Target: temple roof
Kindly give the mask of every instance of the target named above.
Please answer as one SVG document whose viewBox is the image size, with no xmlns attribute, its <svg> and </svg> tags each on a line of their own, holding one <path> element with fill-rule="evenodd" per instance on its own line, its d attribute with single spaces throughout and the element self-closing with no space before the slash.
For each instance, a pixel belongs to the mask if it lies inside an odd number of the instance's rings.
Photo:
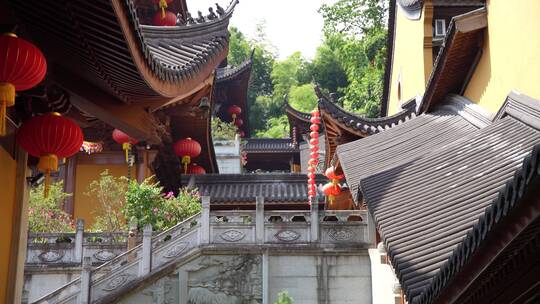
<svg viewBox="0 0 540 304">
<path fill-rule="evenodd" d="M 403 110 L 395 115 L 379 118 L 368 118 L 357 115 L 344 110 L 341 106 L 337 105 L 335 98 L 329 97 L 324 94 L 318 89 L 315 89 L 319 98 L 319 108 L 321 113 L 322 123 L 324 125 L 326 140 L 326 159 L 325 164 L 329 165 L 334 156 L 336 147 L 343 144 L 392 128 L 405 122 L 416 116 L 416 100 L 412 99 L 403 105 Z"/>
<path fill-rule="evenodd" d="M 443 44 L 436 59 L 433 70 L 430 76 L 421 104 L 419 108 L 419 112 L 429 111 L 438 102 L 443 101 L 445 96 L 451 93 L 459 94 L 463 93 L 482 53 L 483 32 L 487 25 L 487 13 L 485 8 L 481 8 L 453 18 L 450 24 Z"/>
<path fill-rule="evenodd" d="M 478 129 L 459 114 L 445 110 L 441 110 L 430 114 L 421 115 L 387 131 L 345 144 L 338 146 L 336 152 L 337 156 L 347 178 L 347 183 L 356 202 L 359 200 L 360 180 L 377 172 L 403 164 L 459 138 Z"/>
<path fill-rule="evenodd" d="M 298 147 L 294 145 L 292 139 L 288 138 L 284 139 L 274 138 L 248 138 L 246 143 L 244 147 L 244 151 L 248 153 L 298 153 L 299 151 Z"/>
<path fill-rule="evenodd" d="M 311 114 L 302 112 L 295 109 L 288 103 L 288 100 L 285 100 L 285 112 L 287 116 L 289 122 L 290 130 L 290 134 L 291 138 L 295 139 L 297 142 L 302 140 L 302 135 L 306 135 L 310 133 L 310 129 L 311 121 L 310 123 Z M 324 128 L 319 130 L 321 134 L 324 130 Z"/>
<path fill-rule="evenodd" d="M 253 51 L 251 57 L 237 66 L 233 66 L 227 65 L 226 67 L 218 68 L 216 70 L 216 81 L 218 83 L 227 81 L 242 77 L 245 73 L 249 77 L 253 63 Z"/>
<path fill-rule="evenodd" d="M 539 102 L 513 92 L 493 123 L 481 129 L 469 125 L 457 116 L 435 111 L 430 114 L 423 114 L 400 126 L 338 148 L 339 160 L 356 199 L 363 198 L 378 227 L 385 244 L 394 269 L 410 303 L 430 303 L 455 269 L 458 262 L 463 266 L 463 259 L 470 257 L 471 246 L 462 242 L 465 238 L 473 237 L 475 242 L 480 242 L 475 229 L 487 230 L 481 219 L 486 212 L 492 215 L 494 206 L 499 204 L 507 183 L 512 181 L 515 172 L 530 162 L 523 160 L 530 156 L 534 146 L 540 144 L 540 113 Z"/>
<path fill-rule="evenodd" d="M 256 196 L 263 196 L 266 204 L 296 204 L 307 205 L 308 200 L 307 193 L 307 178 L 305 174 L 207 174 L 203 175 L 182 176 L 183 184 L 192 187 L 198 188 L 200 195 L 205 196 L 210 196 L 211 203 L 216 205 L 247 204 L 255 204 Z M 316 175 L 316 183 L 320 185 L 327 181 L 323 175 Z M 319 192 L 319 200 L 324 201 L 323 192 Z"/>
<path fill-rule="evenodd" d="M 228 24 L 237 0 L 233 2 L 223 15 L 214 20 L 208 20 L 203 23 L 165 27 L 140 24 L 136 7 L 133 0 L 93 1 L 11 1 L 13 7 L 33 38 L 46 55 L 53 68 L 53 79 L 60 78 L 57 74 L 62 74 L 62 79 L 75 75 L 91 83 L 100 89 L 127 103 L 144 101 L 149 102 L 152 108 L 157 108 L 170 99 L 186 94 L 192 94 L 199 84 L 211 75 L 216 66 L 226 57 L 228 46 Z"/>
</svg>

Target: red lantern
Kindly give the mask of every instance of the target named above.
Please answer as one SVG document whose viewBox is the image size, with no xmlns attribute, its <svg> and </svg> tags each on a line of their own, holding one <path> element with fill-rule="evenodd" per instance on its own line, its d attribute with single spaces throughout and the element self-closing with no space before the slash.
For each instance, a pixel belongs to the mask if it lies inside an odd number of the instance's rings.
<svg viewBox="0 0 540 304">
<path fill-rule="evenodd" d="M 315 166 L 311 166 L 307 168 L 307 171 L 310 172 L 314 173 L 316 170 Z"/>
<path fill-rule="evenodd" d="M 237 116 L 241 114 L 242 110 L 239 106 L 235 105 L 231 105 L 228 109 L 228 113 L 232 116 L 233 121 L 233 123 Z"/>
<path fill-rule="evenodd" d="M 189 165 L 187 170 L 187 174 L 204 174 L 206 173 L 205 169 L 201 166 L 200 166 L 195 163 L 193 163 Z"/>
<path fill-rule="evenodd" d="M 6 135 L 6 126 L 5 122 L 6 116 L 6 108 L 14 105 L 15 101 L 15 92 L 30 89 L 42 81 L 45 76 L 47 68 L 47 64 L 45 58 L 39 49 L 32 44 L 22 39 L 11 33 L 0 35 L 0 132 L 0 136 Z"/>
<path fill-rule="evenodd" d="M 311 116 L 314 117 L 320 117 L 320 114 L 318 110 L 316 109 L 315 109 L 311 111 Z"/>
<path fill-rule="evenodd" d="M 317 124 L 313 124 L 311 125 L 310 126 L 310 130 L 313 131 L 319 131 L 319 126 Z"/>
<path fill-rule="evenodd" d="M 319 141 L 318 138 L 314 138 L 310 139 L 310 143 L 313 147 L 314 146 L 318 145 Z"/>
<path fill-rule="evenodd" d="M 319 137 L 319 133 L 315 131 L 311 131 L 313 132 L 310 132 L 310 138 L 317 138 Z"/>
<path fill-rule="evenodd" d="M 341 175 L 337 175 L 335 174 L 335 170 L 334 166 L 330 166 L 330 167 L 326 169 L 325 174 L 326 177 L 331 180 L 340 180 L 345 176 Z"/>
<path fill-rule="evenodd" d="M 313 173 L 308 173 L 307 175 L 308 179 L 314 179 L 315 178 L 315 174 Z"/>
<path fill-rule="evenodd" d="M 236 118 L 238 119 L 235 119 L 233 123 L 238 127 L 242 126 L 243 124 L 243 120 L 240 118 Z"/>
<path fill-rule="evenodd" d="M 19 129 L 17 135 L 17 141 L 21 147 L 34 157 L 39 157 L 38 169 L 45 174 L 45 196 L 47 196 L 50 177 L 50 173 L 58 171 L 58 158 L 66 158 L 71 156 L 79 151 L 83 143 L 83 133 L 79 126 L 70 120 L 57 113 L 51 113 L 33 117 L 23 123 Z"/>
<path fill-rule="evenodd" d="M 158 26 L 176 26 L 176 23 L 177 19 L 175 14 L 171 12 L 168 11 L 164 13 L 156 12 L 156 13 L 153 18 L 153 25 Z"/>
<path fill-rule="evenodd" d="M 173 0 L 154 0 L 154 3 L 159 5 L 160 10 L 161 8 L 162 18 L 165 18 L 166 13 L 165 11 L 169 4 L 173 2 Z M 176 18 L 175 19 L 176 21 Z"/>
<path fill-rule="evenodd" d="M 197 141 L 189 138 L 179 140 L 175 143 L 173 147 L 174 151 L 177 156 L 181 157 L 181 162 L 184 166 L 184 174 L 187 174 L 187 165 L 191 162 L 191 158 L 194 158 L 200 155 L 201 151 L 201 145 Z"/>
<path fill-rule="evenodd" d="M 129 161 L 128 156 L 128 154 L 131 149 L 131 145 L 139 143 L 137 142 L 139 141 L 135 139 L 129 136 L 129 135 L 118 129 L 114 129 L 112 133 L 112 137 L 115 142 L 122 145 L 122 149 L 125 151 L 125 155 L 126 161 L 127 163 Z"/>
<path fill-rule="evenodd" d="M 316 116 L 312 117 L 311 116 L 310 122 L 313 124 L 320 124 L 320 117 L 314 117 Z"/>
</svg>

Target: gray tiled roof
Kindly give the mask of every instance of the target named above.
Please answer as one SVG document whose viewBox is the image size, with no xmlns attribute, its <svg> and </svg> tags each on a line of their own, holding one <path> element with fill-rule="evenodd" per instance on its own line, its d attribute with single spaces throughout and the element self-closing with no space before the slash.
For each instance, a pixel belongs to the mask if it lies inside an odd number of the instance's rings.
<svg viewBox="0 0 540 304">
<path fill-rule="evenodd" d="M 379 118 L 372 118 L 360 116 L 347 111 L 337 104 L 336 101 L 326 96 L 320 92 L 318 92 L 319 99 L 318 104 L 319 108 L 322 112 L 327 113 L 336 121 L 341 124 L 346 128 L 352 129 L 356 132 L 366 135 L 374 134 L 384 130 L 389 129 L 416 116 L 416 99 L 414 98 L 406 102 L 403 106 L 403 110 L 393 115 Z"/>
<path fill-rule="evenodd" d="M 216 71 L 216 80 L 217 82 L 221 82 L 226 81 L 232 79 L 241 74 L 251 69 L 253 61 L 252 57 L 249 57 L 251 58 L 247 60 L 237 66 L 228 66 L 221 68 L 217 68 Z"/>
<path fill-rule="evenodd" d="M 210 196 L 213 204 L 255 203 L 256 196 L 263 196 L 266 203 L 307 203 L 307 178 L 305 174 L 206 174 L 204 175 L 183 176 L 183 184 L 198 188 L 200 194 L 204 196 Z M 317 184 L 323 184 L 328 180 L 322 175 L 317 175 L 316 180 Z M 322 193 L 319 194 L 320 201 L 324 201 Z"/>
<path fill-rule="evenodd" d="M 272 138 L 248 138 L 244 150 L 249 153 L 284 153 L 299 152 L 298 147 L 293 146 L 292 139 L 288 138 L 284 139 Z"/>
<path fill-rule="evenodd" d="M 161 94 L 149 85 L 134 60 L 120 17 L 127 19 L 129 28 L 134 34 L 135 42 L 152 75 L 172 87 L 181 86 L 188 81 L 195 79 L 204 70 L 212 71 L 219 62 L 228 46 L 228 24 L 237 1 L 234 0 L 224 14 L 216 19 L 197 24 L 173 26 L 153 26 L 140 24 L 136 5 L 133 0 L 119 0 L 120 10 L 114 5 L 113 1 L 103 0 L 81 1 L 52 0 L 31 2 L 11 0 L 11 4 L 28 31 L 35 39 L 48 58 L 53 58 L 67 70 L 76 70 L 77 74 L 104 90 L 127 102 L 144 99 L 153 100 L 161 98 Z"/>
<path fill-rule="evenodd" d="M 347 151 L 342 151 L 340 157 L 348 182 L 352 179 L 358 189 L 358 182 L 364 198 L 384 240 L 393 266 L 410 303 L 428 303 L 448 280 L 449 268 L 456 269 L 457 258 L 461 264 L 469 255 L 458 254 L 462 243 L 480 224 L 482 216 L 500 200 L 500 192 L 513 179 L 515 172 L 521 168 L 526 158 L 540 141 L 538 104 L 524 103 L 514 100 L 517 95 L 513 94 L 509 98 L 506 109 L 496 122 L 482 129 L 459 131 L 465 126 L 458 121 L 451 129 L 446 124 L 429 125 L 446 116 L 422 115 L 399 127 L 359 141 Z M 360 158 L 370 149 L 376 149 L 371 152 L 370 162 L 346 162 L 346 156 Z M 421 118 L 429 128 L 421 128 Z M 377 148 L 382 154 L 382 161 L 378 159 Z M 456 116 L 449 116 L 445 118 L 454 121 Z M 425 139 L 423 143 L 417 141 L 421 138 Z"/>
<path fill-rule="evenodd" d="M 338 146 L 337 152 L 340 162 L 347 177 L 347 181 L 354 199 L 357 200 L 360 181 L 364 178 L 380 171 L 405 163 L 459 138 L 475 130 L 475 127 L 458 114 L 445 111 L 439 111 L 432 114 L 423 114 L 389 130 L 349 143 Z"/>
</svg>

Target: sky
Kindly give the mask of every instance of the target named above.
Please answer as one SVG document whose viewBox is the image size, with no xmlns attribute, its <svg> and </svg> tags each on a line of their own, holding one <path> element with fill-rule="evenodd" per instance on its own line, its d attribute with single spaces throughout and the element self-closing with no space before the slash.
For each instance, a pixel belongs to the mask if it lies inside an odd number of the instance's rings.
<svg viewBox="0 0 540 304">
<path fill-rule="evenodd" d="M 254 36 L 256 25 L 263 20 L 265 21 L 267 38 L 276 47 L 279 59 L 284 59 L 296 51 L 300 51 L 305 58 L 311 59 L 315 56 L 316 48 L 321 44 L 323 21 L 321 15 L 316 11 L 323 3 L 330 4 L 334 3 L 338 0 L 240 0 L 231 19 L 230 25 L 236 27 L 249 38 Z M 189 11 L 196 17 L 198 9 L 206 15 L 208 12 L 208 7 L 213 6 L 216 2 L 225 9 L 229 6 L 230 0 L 193 0 L 187 1 Z"/>
</svg>

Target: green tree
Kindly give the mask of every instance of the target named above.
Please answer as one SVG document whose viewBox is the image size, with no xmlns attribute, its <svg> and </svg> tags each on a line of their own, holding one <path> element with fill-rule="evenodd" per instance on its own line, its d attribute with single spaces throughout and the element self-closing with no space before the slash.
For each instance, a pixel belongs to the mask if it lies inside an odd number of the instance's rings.
<svg viewBox="0 0 540 304">
<path fill-rule="evenodd" d="M 387 9 L 387 2 L 376 0 L 340 0 L 334 4 L 321 6 L 320 11 L 324 19 L 324 30 L 325 42 L 335 54 L 347 76 L 348 85 L 344 88 L 338 88 L 338 92 L 344 93 L 343 101 L 346 109 L 358 112 L 370 117 L 378 116 L 382 95 L 383 79 L 386 56 L 386 31 L 385 24 Z"/>
<path fill-rule="evenodd" d="M 219 117 L 213 117 L 211 122 L 212 136 L 213 140 L 233 140 L 238 132 L 238 129 L 234 124 L 227 122 L 222 121 Z"/>
<path fill-rule="evenodd" d="M 113 232 L 126 230 L 127 226 L 124 218 L 122 214 L 122 210 L 125 204 L 125 195 L 127 188 L 127 177 L 115 177 L 109 174 L 108 169 L 100 173 L 100 178 L 91 182 L 87 187 L 87 190 L 84 194 L 95 199 L 99 204 L 99 208 L 94 213 L 95 221 L 90 230 L 97 231 Z"/>
<path fill-rule="evenodd" d="M 309 112 L 314 109 L 317 105 L 317 97 L 315 93 L 313 84 L 309 83 L 302 85 L 298 86 L 294 86 L 290 88 L 288 98 L 289 96 L 289 102 L 293 108 L 297 109 L 297 110 L 305 112 Z"/>
<path fill-rule="evenodd" d="M 268 120 L 265 130 L 259 131 L 257 132 L 256 136 L 260 138 L 285 138 L 289 137 L 289 124 L 286 115 L 282 115 L 278 117 L 273 117 Z"/>
<path fill-rule="evenodd" d="M 311 64 L 311 72 L 316 83 L 321 86 L 321 88 L 328 92 L 338 92 L 343 90 L 348 84 L 347 75 L 341 63 L 338 59 L 338 55 L 336 51 L 332 49 L 325 39 L 321 46 L 317 48 L 316 54 Z"/>
</svg>

